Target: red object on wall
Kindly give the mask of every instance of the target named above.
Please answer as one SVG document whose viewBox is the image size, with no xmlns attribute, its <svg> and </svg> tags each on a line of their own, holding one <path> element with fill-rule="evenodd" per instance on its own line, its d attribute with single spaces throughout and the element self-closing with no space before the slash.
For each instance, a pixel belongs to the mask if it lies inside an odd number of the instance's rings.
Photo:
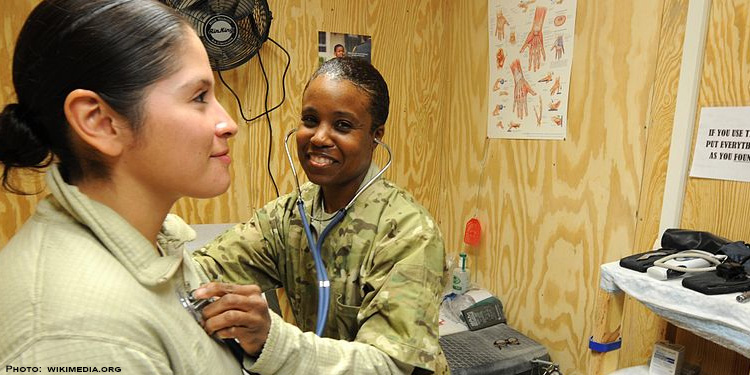
<svg viewBox="0 0 750 375">
<path fill-rule="evenodd" d="M 471 219 L 467 221 L 465 229 L 464 237 L 463 242 L 471 246 L 478 246 L 480 241 L 481 233 L 481 225 L 479 221 L 475 218 L 471 218 Z"/>
</svg>

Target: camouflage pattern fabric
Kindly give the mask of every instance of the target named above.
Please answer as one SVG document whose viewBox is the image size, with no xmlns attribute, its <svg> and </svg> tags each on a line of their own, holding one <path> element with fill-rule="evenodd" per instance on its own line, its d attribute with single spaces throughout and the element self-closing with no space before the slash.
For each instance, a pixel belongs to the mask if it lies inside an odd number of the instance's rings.
<svg viewBox="0 0 750 375">
<path fill-rule="evenodd" d="M 405 191 L 383 179 L 379 179 L 360 196 L 342 221 L 327 235 L 321 252 L 331 283 L 331 299 L 324 337 L 361 342 L 374 346 L 393 358 L 416 367 L 415 372 L 447 373 L 447 365 L 438 341 L 438 318 L 439 300 L 447 274 L 442 237 L 430 214 Z M 307 243 L 296 203 L 297 193 L 291 193 L 271 202 L 257 211 L 252 219 L 229 230 L 193 255 L 210 277 L 240 284 L 258 284 L 264 290 L 284 286 L 298 326 L 304 331 L 314 331 L 317 314 L 317 281 L 314 260 Z M 319 186 L 307 182 L 301 189 L 306 211 L 311 212 L 320 191 Z"/>
</svg>

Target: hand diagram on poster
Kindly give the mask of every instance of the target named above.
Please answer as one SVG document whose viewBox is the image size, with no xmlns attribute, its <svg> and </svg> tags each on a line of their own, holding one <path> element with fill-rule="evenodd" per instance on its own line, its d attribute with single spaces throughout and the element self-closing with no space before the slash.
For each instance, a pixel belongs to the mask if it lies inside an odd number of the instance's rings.
<svg viewBox="0 0 750 375">
<path fill-rule="evenodd" d="M 522 9 L 524 13 L 528 10 L 529 5 L 534 3 L 537 1 L 535 0 L 529 0 L 525 1 L 519 1 L 518 7 Z"/>
<path fill-rule="evenodd" d="M 542 29 L 547 10 L 547 7 L 537 7 L 535 11 L 534 20 L 530 31 L 519 53 L 523 53 L 526 48 L 529 48 L 529 70 L 537 71 L 539 69 L 541 61 L 546 59 L 545 51 L 543 43 L 543 38 Z"/>
<path fill-rule="evenodd" d="M 557 116 L 553 116 L 552 119 L 555 125 L 560 126 L 562 126 L 562 116 L 560 115 L 555 115 Z"/>
<path fill-rule="evenodd" d="M 501 9 L 497 14 L 496 17 L 496 23 L 495 36 L 500 40 L 504 40 L 505 35 L 504 33 L 504 29 L 505 25 L 509 25 L 509 24 L 505 16 L 503 14 Z"/>
<path fill-rule="evenodd" d="M 560 100 L 552 100 L 548 106 L 550 112 L 551 111 L 556 111 L 560 108 L 561 102 Z"/>
<path fill-rule="evenodd" d="M 556 60 L 559 60 L 562 56 L 564 52 L 563 36 L 559 35 L 556 39 L 554 44 L 551 49 L 555 51 L 555 56 Z"/>
<path fill-rule="evenodd" d="M 501 48 L 499 48 L 497 53 L 496 55 L 497 69 L 501 69 L 504 65 L 505 57 L 504 50 Z"/>
<path fill-rule="evenodd" d="M 498 91 L 501 87 L 501 85 L 505 82 L 502 78 L 498 78 L 495 82 L 493 86 L 493 91 Z"/>
<path fill-rule="evenodd" d="M 537 95 L 535 91 L 531 87 L 524 77 L 519 60 L 517 59 L 511 63 L 510 68 L 512 72 L 515 84 L 514 91 L 514 103 L 513 110 L 518 116 L 521 119 L 528 115 L 527 98 L 527 94 Z"/>
<path fill-rule="evenodd" d="M 504 107 L 503 105 L 499 104 L 497 105 L 496 105 L 492 113 L 494 117 L 495 116 L 498 116 L 501 112 L 501 111 Z"/>
<path fill-rule="evenodd" d="M 553 85 L 550 90 L 550 95 L 560 94 L 560 77 L 556 77 Z"/>
</svg>

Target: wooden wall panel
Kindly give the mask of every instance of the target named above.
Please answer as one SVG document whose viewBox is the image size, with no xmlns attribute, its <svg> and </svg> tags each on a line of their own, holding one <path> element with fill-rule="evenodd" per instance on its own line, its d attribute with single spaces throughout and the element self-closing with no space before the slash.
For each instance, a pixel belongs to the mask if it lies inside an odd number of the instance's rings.
<svg viewBox="0 0 750 375">
<path fill-rule="evenodd" d="M 653 245 L 658 236 L 659 224 L 673 120 L 688 0 L 666 0 L 662 22 L 656 80 L 654 84 L 652 113 L 649 127 L 643 186 L 639 207 L 636 240 L 637 249 L 646 249 Z M 714 1 L 707 39 L 699 106 L 714 105 L 747 105 L 748 40 L 747 15 L 749 1 L 722 2 Z M 623 346 L 619 353 L 619 368 L 645 363 L 650 356 L 653 342 L 663 337 L 665 330 L 667 339 L 686 345 L 686 358 L 688 362 L 701 365 L 703 374 L 747 374 L 750 369 L 750 362 L 747 358 L 664 322 L 636 301 L 627 298 L 622 323 L 624 335 Z M 748 189 L 737 183 L 691 179 L 688 184 L 681 227 L 712 231 L 732 238 L 745 239 L 748 233 L 746 220 L 748 205 L 742 201 Z M 627 332 L 638 332 L 627 338 Z M 745 79 L 745 83 L 733 81 Z"/>
<path fill-rule="evenodd" d="M 443 70 L 445 66 L 443 37 L 444 21 L 441 1 L 433 0 L 408 1 L 384 0 L 363 2 L 340 0 L 288 0 L 268 2 L 274 16 L 270 36 L 289 51 L 292 61 L 286 82 L 286 100 L 281 109 L 271 113 L 273 137 L 271 169 L 282 194 L 292 191 L 294 184 L 283 149 L 283 135 L 297 125 L 304 85 L 317 66 L 317 34 L 318 30 L 371 35 L 373 42 L 373 63 L 387 79 L 391 96 L 391 109 L 384 139 L 394 151 L 394 163 L 385 176 L 409 190 L 432 212 L 436 212 L 440 198 L 439 170 L 440 157 L 439 144 L 432 140 L 439 139 L 445 111 L 440 111 L 447 82 Z M 243 126 L 232 144 L 233 170 L 233 184 L 225 195 L 209 200 L 182 199 L 174 210 L 193 223 L 246 221 L 254 209 L 275 197 L 266 168 L 268 145 L 268 126 L 264 118 Z M 225 79 L 240 95 L 247 112 L 262 113 L 265 89 L 258 59 L 254 57 L 249 63 L 224 74 Z M 276 46 L 268 41 L 259 52 L 271 80 L 270 107 L 281 100 L 281 78 L 286 58 Z M 219 98 L 236 118 L 241 118 L 233 100 L 226 90 L 219 89 Z M 383 165 L 386 159 L 382 149 L 376 159 Z"/>
<path fill-rule="evenodd" d="M 282 194 L 294 188 L 282 147 L 283 135 L 297 124 L 303 86 L 317 65 L 317 32 L 321 30 L 373 35 L 373 63 L 383 72 L 391 88 L 392 104 L 385 139 L 394 150 L 394 165 L 386 176 L 412 192 L 435 216 L 445 236 L 450 254 L 461 251 L 464 222 L 476 215 L 483 223 L 483 238 L 479 249 L 468 249 L 475 281 L 497 294 L 505 302 L 510 324 L 545 345 L 566 374 L 588 374 L 586 343 L 592 330 L 599 265 L 619 258 L 653 242 L 658 225 L 684 23 L 685 0 L 636 0 L 629 2 L 579 0 L 570 98 L 568 138 L 564 141 L 486 140 L 487 84 L 487 4 L 485 0 L 383 0 L 361 1 L 335 0 L 270 0 L 274 18 L 269 35 L 291 53 L 284 105 L 270 115 L 273 134 L 271 169 Z M 269 130 L 265 118 L 246 124 L 240 120 L 240 132 L 232 141 L 233 183 L 227 193 L 210 200 L 182 199 L 173 209 L 192 224 L 245 221 L 254 209 L 276 196 L 266 170 Z M 714 2 L 700 105 L 748 105 L 750 65 L 748 61 L 748 0 Z M 743 239 L 747 238 L 748 188 L 745 184 L 691 179 L 688 188 L 683 225 Z M 247 118 L 263 112 L 265 89 L 260 63 L 261 58 L 270 80 L 269 107 L 281 101 L 285 54 L 271 42 L 266 42 L 258 58 L 222 75 L 239 95 Z M 3 4 L 3 29 L 0 36 L 0 106 L 14 100 L 9 68 L 15 35 L 36 0 L 6 0 Z M 39 197 L 17 197 L 0 192 L 0 247 L 31 213 Z M 236 119 L 241 119 L 235 100 L 224 87 L 217 88 L 219 99 Z M 635 312 L 629 320 L 653 324 L 653 317 Z M 42 188 L 37 179 L 28 184 L 33 189 Z"/>
<path fill-rule="evenodd" d="M 10 69 L 16 37 L 26 18 L 38 1 L 25 1 L 15 0 L 3 3 L 2 19 L 2 28 L 0 32 L 0 112 L 8 103 L 16 102 L 15 91 L 12 85 L 12 73 Z M 44 194 L 21 196 L 11 194 L 0 188 L 0 248 L 2 248 L 13 235 L 34 211 L 35 206 Z M 21 172 L 15 175 L 18 186 L 28 192 L 36 192 L 43 189 L 42 176 L 38 174 Z"/>
<path fill-rule="evenodd" d="M 750 20 L 750 0 L 737 0 L 735 1 L 713 1 L 707 37 L 701 84 L 698 101 L 698 108 L 720 106 L 750 106 Z M 733 240 L 750 241 L 750 184 L 739 182 L 689 178 L 683 208 L 682 227 L 712 232 Z M 732 373 L 747 374 L 750 370 L 750 353 L 743 353 L 745 357 L 734 353 L 694 335 L 678 330 L 675 336 L 675 341 L 687 346 L 687 359 L 701 364 L 702 368 L 710 370 L 701 372 L 708 375 Z M 697 113 L 694 141 L 698 130 L 697 124 L 699 113 Z"/>
<path fill-rule="evenodd" d="M 656 72 L 648 121 L 646 123 L 648 137 L 645 157 L 643 178 L 638 208 L 634 247 L 630 253 L 634 253 L 651 249 L 658 236 L 669 152 L 681 62 L 687 12 L 688 0 L 666 0 L 664 4 L 664 10 L 661 21 Z M 618 367 L 628 367 L 643 364 L 650 358 L 653 343 L 663 338 L 667 323 L 659 318 L 639 302 L 631 298 L 625 299 L 624 314 L 622 318 L 623 346 L 620 351 L 608 354 L 609 357 L 615 357 Z"/>
<path fill-rule="evenodd" d="M 386 176 L 409 190 L 432 212 L 436 212 L 440 198 L 439 170 L 440 154 L 437 141 L 446 111 L 441 110 L 446 85 L 443 37 L 444 33 L 443 6 L 439 0 L 402 1 L 392 0 L 357 2 L 341 0 L 290 0 L 268 2 L 274 17 L 269 36 L 286 48 L 291 56 L 291 64 L 285 81 L 286 97 L 282 107 L 269 115 L 273 136 L 270 168 L 282 194 L 290 192 L 294 186 L 282 144 L 284 134 L 298 124 L 302 93 L 305 83 L 317 66 L 317 34 L 318 30 L 373 35 L 373 62 L 389 83 L 392 101 L 384 139 L 393 149 L 395 162 Z M 276 196 L 267 171 L 269 140 L 268 123 L 264 117 L 249 123 L 243 122 L 235 100 L 229 91 L 221 85 L 217 75 L 217 96 L 241 127 L 239 133 L 231 142 L 233 184 L 226 193 L 216 198 L 203 200 L 181 199 L 173 209 L 190 223 L 236 222 L 248 219 L 253 210 Z M 265 82 L 258 57 L 254 57 L 247 63 L 222 75 L 240 97 L 246 119 L 264 112 Z M 9 77 L 13 43 L 26 15 L 38 1 L 10 0 L 4 6 L 2 43 L 0 51 L 2 82 L 2 105 L 13 101 L 13 89 Z M 21 198 L 0 192 L 0 209 L 13 214 L 3 214 L 0 233 L 1 247 L 30 214 L 38 198 Z M 261 49 L 260 56 L 270 81 L 268 106 L 272 107 L 282 100 L 282 76 L 287 59 L 283 51 L 269 41 Z M 378 151 L 377 160 L 382 164 L 386 161 L 385 151 Z"/>
<path fill-rule="evenodd" d="M 470 252 L 470 266 L 477 282 L 498 294 L 505 304 L 510 324 L 545 345 L 566 374 L 587 374 L 587 342 L 594 323 L 589 319 L 594 309 L 599 265 L 632 252 L 643 169 L 651 92 L 656 73 L 662 2 L 647 1 L 617 2 L 578 1 L 567 141 L 485 140 L 487 75 L 487 1 L 463 1 L 451 2 L 448 38 L 452 73 L 448 121 L 442 145 L 448 155 L 443 171 L 447 193 L 440 215 L 450 251 L 460 251 L 463 224 L 475 214 L 483 224 L 483 240 L 478 250 Z"/>
<path fill-rule="evenodd" d="M 729 106 L 750 106 L 750 27 L 750 1 L 713 1 L 712 6 L 698 103 L 698 107 Z M 750 223 L 747 219 L 750 215 L 750 184 L 739 182 L 689 178 L 688 182 L 683 214 L 683 226 L 713 232 L 731 239 L 750 241 Z"/>
</svg>

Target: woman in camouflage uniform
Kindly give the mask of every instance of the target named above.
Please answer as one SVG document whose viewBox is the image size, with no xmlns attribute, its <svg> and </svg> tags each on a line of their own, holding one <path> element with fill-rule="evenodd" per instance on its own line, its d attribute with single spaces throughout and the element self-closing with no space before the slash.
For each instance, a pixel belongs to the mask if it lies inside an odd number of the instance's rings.
<svg viewBox="0 0 750 375">
<path fill-rule="evenodd" d="M 384 374 L 443 373 L 447 367 L 438 342 L 438 310 L 445 272 L 443 239 L 432 217 L 410 194 L 385 179 L 380 178 L 365 190 L 326 239 L 321 251 L 331 283 L 331 301 L 323 338 L 313 334 L 317 317 L 317 281 L 314 265 L 296 205 L 297 193 L 288 194 L 269 203 L 255 213 L 249 222 L 234 227 L 194 254 L 194 258 L 210 278 L 243 285 L 212 283 L 196 291 L 194 296 L 202 298 L 226 296 L 204 309 L 205 330 L 221 338 L 236 338 L 253 358 L 246 359 L 246 369 L 262 374 Z M 336 211 L 345 206 L 361 186 L 380 170 L 371 162 L 377 139 L 383 137 L 389 106 L 388 87 L 379 72 L 366 61 L 344 57 L 327 61 L 314 74 L 304 90 L 301 120 L 296 136 L 299 160 L 310 181 L 302 186 L 301 194 L 315 232 L 321 233 Z M 273 313 L 269 313 L 258 293 L 278 287 L 285 287 L 297 326 L 289 324 Z"/>
</svg>

